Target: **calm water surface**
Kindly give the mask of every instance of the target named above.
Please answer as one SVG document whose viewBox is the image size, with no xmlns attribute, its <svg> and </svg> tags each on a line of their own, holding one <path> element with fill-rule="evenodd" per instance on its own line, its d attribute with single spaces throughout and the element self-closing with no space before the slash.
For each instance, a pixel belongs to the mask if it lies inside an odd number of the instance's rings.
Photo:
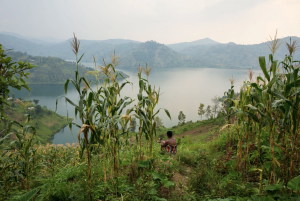
<svg viewBox="0 0 300 201">
<path fill-rule="evenodd" d="M 157 69 L 153 68 L 152 72 L 149 78 L 150 84 L 156 88 L 160 87 L 161 95 L 157 108 L 165 108 L 169 110 L 172 118 L 171 121 L 163 111 L 161 111 L 158 116 L 163 120 L 164 126 L 169 127 L 176 125 L 178 122 L 178 115 L 181 110 L 186 116 L 186 121 L 194 121 L 199 120 L 198 112 L 198 108 L 201 103 L 205 104 L 205 108 L 208 104 L 212 104 L 211 99 L 216 95 L 223 96 L 225 90 L 230 89 L 230 84 L 229 80 L 233 74 L 233 79 L 236 79 L 235 86 L 235 91 L 239 90 L 243 81 L 248 77 L 245 70 L 218 69 L 208 68 L 163 68 Z M 23 90 L 19 91 L 14 89 L 12 91 L 15 95 L 16 98 L 21 97 L 26 99 L 30 93 L 29 99 L 38 99 L 41 106 L 45 105 L 52 110 L 55 110 L 57 97 L 64 95 L 64 85 L 30 85 L 31 91 Z M 77 134 L 79 129 L 73 127 L 72 133 L 68 126 L 63 129 L 54 135 L 52 140 L 54 144 L 61 144 L 77 142 Z M 121 70 L 130 76 L 127 80 L 133 83 L 133 85 L 128 85 L 124 87 L 121 93 L 122 97 L 127 96 L 137 100 L 138 86 L 138 81 L 137 72 L 134 70 Z M 75 118 L 74 108 L 70 105 L 66 105 L 63 97 L 58 98 L 57 113 L 67 116 Z M 78 95 L 75 89 L 70 84 L 66 96 L 74 102 L 78 101 Z M 95 64 L 86 63 L 82 63 L 89 67 L 93 67 Z M 259 75 L 260 71 L 255 71 L 255 76 Z M 81 124 L 80 120 L 74 120 L 79 124 Z"/>
</svg>

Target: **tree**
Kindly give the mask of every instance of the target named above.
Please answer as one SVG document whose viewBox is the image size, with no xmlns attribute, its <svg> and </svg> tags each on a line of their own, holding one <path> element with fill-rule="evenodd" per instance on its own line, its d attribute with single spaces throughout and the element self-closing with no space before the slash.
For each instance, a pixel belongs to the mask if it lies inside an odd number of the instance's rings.
<svg viewBox="0 0 300 201">
<path fill-rule="evenodd" d="M 183 115 L 185 114 L 181 111 L 180 110 L 178 117 L 179 123 L 183 125 L 184 125 L 186 117 L 186 115 Z"/>
<path fill-rule="evenodd" d="M 206 106 L 202 103 L 200 103 L 200 105 L 198 109 L 198 114 L 201 118 L 202 121 L 202 115 L 205 114 L 204 106 Z"/>
<path fill-rule="evenodd" d="M 39 114 L 41 113 L 42 109 L 43 108 L 39 105 L 38 105 L 34 108 L 36 109 L 36 113 Z"/>
<path fill-rule="evenodd" d="M 205 115 L 208 120 L 211 116 L 211 111 L 212 113 L 211 108 L 211 107 L 212 106 L 208 105 L 205 111 L 206 114 Z"/>
<path fill-rule="evenodd" d="M 132 118 L 132 124 L 131 124 L 129 129 L 131 132 L 135 132 L 137 123 L 136 118 Z"/>
<path fill-rule="evenodd" d="M 214 117 L 216 117 L 218 113 L 218 110 L 220 106 L 219 107 L 220 103 L 220 100 L 219 102 L 220 98 L 221 97 L 216 96 L 212 99 L 211 99 L 213 103 L 212 110 L 213 115 L 214 113 Z"/>
<path fill-rule="evenodd" d="M 159 128 L 164 127 L 163 124 L 162 119 L 157 116 L 154 118 L 154 120 L 156 123 L 156 129 L 161 129 Z"/>
<path fill-rule="evenodd" d="M 18 63 L 14 62 L 12 62 L 12 58 L 4 54 L 4 51 L 1 44 L 0 45 L 0 114 L 0 123 L 2 122 L 5 117 L 7 121 L 8 119 L 4 113 L 4 105 L 10 106 L 7 101 L 10 92 L 10 88 L 15 88 L 19 90 L 21 90 L 22 87 L 28 89 L 26 90 L 30 90 L 30 89 L 27 84 L 23 79 L 25 76 L 28 80 L 28 76 L 30 73 L 24 71 L 34 68 L 32 67 L 36 67 L 27 62 L 19 61 Z"/>
<path fill-rule="evenodd" d="M 32 101 L 37 105 L 39 102 L 39 100 L 35 99 Z"/>
</svg>

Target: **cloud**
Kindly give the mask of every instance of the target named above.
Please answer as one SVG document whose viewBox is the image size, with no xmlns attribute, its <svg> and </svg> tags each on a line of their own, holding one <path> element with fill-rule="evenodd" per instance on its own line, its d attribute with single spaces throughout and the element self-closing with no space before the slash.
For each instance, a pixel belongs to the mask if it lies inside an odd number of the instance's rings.
<svg viewBox="0 0 300 201">
<path fill-rule="evenodd" d="M 209 37 L 220 42 L 233 42 L 245 44 L 254 43 L 259 43 L 278 28 L 280 36 L 293 35 L 299 35 L 300 31 L 299 25 L 300 21 L 300 14 L 297 10 L 300 6 L 300 1 L 294 0 L 202 0 L 114 0 L 107 1 L 101 0 L 47 0 L 43 1 L 33 0 L 22 1 L 12 0 L 2 0 L 0 3 L 0 11 L 4 17 L 0 18 L 0 31 L 9 31 L 28 36 L 42 37 L 48 36 L 65 39 L 72 37 L 73 31 L 81 39 L 92 39 L 97 40 L 113 38 L 122 38 L 142 41 L 153 40 L 166 44 L 180 42 L 197 40 L 202 38 Z"/>
</svg>

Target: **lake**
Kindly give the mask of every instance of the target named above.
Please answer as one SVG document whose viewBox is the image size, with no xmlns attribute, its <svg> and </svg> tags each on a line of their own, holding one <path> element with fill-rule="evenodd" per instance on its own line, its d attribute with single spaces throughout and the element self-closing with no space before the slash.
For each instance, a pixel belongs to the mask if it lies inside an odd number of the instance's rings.
<svg viewBox="0 0 300 201">
<path fill-rule="evenodd" d="M 164 127 L 170 127 L 178 124 L 178 115 L 181 110 L 186 116 L 186 121 L 195 121 L 200 120 L 198 113 L 198 108 L 201 103 L 205 104 L 205 109 L 208 104 L 212 105 L 211 99 L 216 95 L 222 97 L 225 91 L 229 89 L 231 85 L 229 80 L 232 75 L 235 80 L 235 91 L 239 91 L 242 83 L 248 77 L 245 70 L 220 69 L 208 68 L 153 68 L 149 80 L 150 84 L 156 88 L 160 87 L 161 95 L 157 108 L 165 108 L 169 110 L 172 120 L 169 119 L 162 109 L 158 116 L 163 120 Z M 20 91 L 14 89 L 10 92 L 14 93 L 16 98 L 22 97 L 22 98 L 26 99 L 30 93 L 29 100 L 38 99 L 41 106 L 45 105 L 52 110 L 55 110 L 56 105 L 55 105 L 57 97 L 64 95 L 64 85 L 30 85 L 31 93 L 23 89 Z M 133 85 L 127 85 L 122 89 L 121 97 L 128 96 L 136 100 L 139 87 L 138 84 L 137 70 L 132 69 L 128 70 L 119 69 L 121 70 L 130 76 L 127 80 L 133 83 Z M 52 140 L 54 144 L 61 144 L 77 142 L 77 134 L 79 129 L 73 127 L 72 133 L 68 126 L 63 129 L 54 135 Z M 74 108 L 70 105 L 65 103 L 64 98 L 60 97 L 57 108 L 57 113 L 66 116 L 75 117 Z M 69 84 L 68 92 L 66 96 L 75 102 L 79 99 L 76 90 Z M 94 63 L 82 63 L 88 67 L 93 67 Z M 255 71 L 254 76 L 258 76 L 261 71 Z M 74 120 L 79 124 L 81 124 L 80 120 Z"/>
</svg>

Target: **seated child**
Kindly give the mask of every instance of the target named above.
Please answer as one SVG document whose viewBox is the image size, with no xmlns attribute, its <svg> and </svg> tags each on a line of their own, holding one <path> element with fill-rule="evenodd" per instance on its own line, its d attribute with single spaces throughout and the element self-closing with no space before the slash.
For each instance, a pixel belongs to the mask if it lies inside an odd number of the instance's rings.
<svg viewBox="0 0 300 201">
<path fill-rule="evenodd" d="M 169 131 L 167 132 L 168 140 L 161 140 L 157 142 L 160 143 L 161 143 L 161 150 L 165 151 L 169 153 L 176 154 L 177 152 L 177 146 L 176 139 L 172 137 L 172 131 Z"/>
</svg>

